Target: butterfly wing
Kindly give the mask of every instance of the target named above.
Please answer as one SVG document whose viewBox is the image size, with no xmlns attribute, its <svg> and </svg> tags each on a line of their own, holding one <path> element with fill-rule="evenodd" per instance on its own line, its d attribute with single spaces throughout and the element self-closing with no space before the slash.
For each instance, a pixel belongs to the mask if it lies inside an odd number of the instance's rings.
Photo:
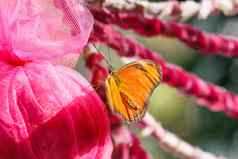
<svg viewBox="0 0 238 159">
<path fill-rule="evenodd" d="M 147 61 L 143 61 L 139 61 L 133 62 L 124 66 L 117 71 L 113 73 L 107 78 L 106 83 L 106 92 L 109 104 L 112 109 L 113 110 L 120 113 L 126 121 L 130 122 L 131 121 L 136 121 L 142 118 L 146 109 L 147 102 L 149 97 L 156 86 L 160 83 L 161 79 L 161 71 L 160 66 Z"/>
<path fill-rule="evenodd" d="M 123 104 L 122 101 L 120 94 L 120 92 L 117 84 L 116 81 L 112 75 L 109 75 L 106 80 L 105 84 L 107 101 L 112 111 L 120 113 L 123 116 L 128 116 L 126 108 Z"/>
</svg>

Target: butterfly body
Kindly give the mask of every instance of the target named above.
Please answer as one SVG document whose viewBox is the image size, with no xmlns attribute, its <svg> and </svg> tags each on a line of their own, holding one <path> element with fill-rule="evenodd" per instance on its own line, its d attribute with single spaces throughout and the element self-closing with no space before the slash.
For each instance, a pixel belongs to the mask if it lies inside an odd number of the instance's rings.
<svg viewBox="0 0 238 159">
<path fill-rule="evenodd" d="M 151 62 L 143 60 L 138 61 L 134 62 L 125 65 L 116 71 L 112 71 L 110 75 L 107 78 L 105 83 L 107 100 L 110 107 L 113 111 L 118 113 L 128 122 L 137 121 L 141 119 L 144 115 L 146 108 L 148 99 L 153 91 L 159 84 L 161 80 L 162 75 L 160 66 Z"/>
</svg>

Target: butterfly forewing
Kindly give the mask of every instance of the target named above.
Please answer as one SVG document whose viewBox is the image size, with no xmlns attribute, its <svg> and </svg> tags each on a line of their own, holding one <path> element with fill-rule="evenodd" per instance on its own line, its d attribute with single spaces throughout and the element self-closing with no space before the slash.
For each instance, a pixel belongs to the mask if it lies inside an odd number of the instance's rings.
<svg viewBox="0 0 238 159">
<path fill-rule="evenodd" d="M 161 71 L 159 65 L 157 65 L 147 61 L 137 61 L 126 65 L 122 67 L 117 71 L 108 76 L 106 83 L 106 93 L 109 105 L 115 111 L 121 114 L 124 119 L 129 122 L 132 121 L 136 121 L 142 118 L 146 109 L 147 101 L 152 92 L 161 81 Z"/>
</svg>

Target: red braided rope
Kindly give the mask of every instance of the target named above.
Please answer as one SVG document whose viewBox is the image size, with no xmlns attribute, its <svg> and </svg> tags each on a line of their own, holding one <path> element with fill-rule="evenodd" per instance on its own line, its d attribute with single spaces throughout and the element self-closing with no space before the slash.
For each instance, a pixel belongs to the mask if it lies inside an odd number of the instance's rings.
<svg viewBox="0 0 238 159">
<path fill-rule="evenodd" d="M 193 147 L 187 143 L 186 143 L 171 133 L 161 127 L 160 123 L 155 121 L 148 113 L 143 119 L 143 121 L 136 126 L 142 127 L 146 132 L 146 129 L 150 131 L 151 131 L 150 135 L 154 136 L 156 140 L 158 140 L 159 143 L 162 148 L 167 151 L 172 153 L 173 155 L 178 157 L 179 156 L 182 158 L 189 158 L 194 159 L 199 157 L 197 156 L 209 159 L 223 159 L 222 157 L 218 157 L 214 155 L 207 152 L 201 150 L 197 148 Z M 128 132 L 131 137 L 132 135 L 133 139 L 132 146 L 128 147 L 127 148 L 128 144 L 118 144 L 114 145 L 114 148 L 113 157 L 121 156 L 122 152 L 120 151 L 123 150 L 121 146 L 126 146 L 124 150 L 129 150 L 132 152 L 132 156 L 137 158 L 140 157 L 138 158 L 148 159 L 148 156 L 146 152 L 140 146 L 139 139 L 138 141 L 137 137 L 132 134 Z M 91 82 L 95 85 L 94 80 L 99 81 L 103 81 L 107 75 L 102 76 L 94 72 L 101 71 L 103 72 L 107 70 L 103 66 L 99 67 L 97 66 L 100 66 L 103 58 L 101 54 L 97 53 L 92 53 L 84 60 L 86 60 L 86 64 L 87 66 L 92 72 L 94 74 Z M 121 120 L 117 116 L 111 115 L 110 116 L 111 126 L 112 132 L 114 132 L 121 129 L 125 129 L 125 131 L 129 131 L 122 126 Z M 181 149 L 181 144 L 183 147 L 183 149 Z M 133 156 L 133 154 L 137 155 Z M 100 96 L 103 98 L 105 97 Z M 173 144 L 176 143 L 178 144 Z"/>
<path fill-rule="evenodd" d="M 112 12 L 108 10 L 104 9 L 91 9 L 92 12 L 95 18 L 96 19 L 104 23 L 112 23 L 118 25 L 124 29 L 132 29 L 136 32 L 140 34 L 145 36 L 149 36 L 162 35 L 170 37 L 174 37 L 180 40 L 189 46 L 193 48 L 203 52 L 205 54 L 218 54 L 223 56 L 234 57 L 238 57 L 238 40 L 222 36 L 220 36 L 203 32 L 189 25 L 179 23 L 170 21 L 162 21 L 157 18 L 152 18 L 146 17 L 142 15 L 131 12 L 118 12 L 114 11 Z"/>
<path fill-rule="evenodd" d="M 168 63 L 156 53 L 146 48 L 142 45 L 134 40 L 126 37 L 120 33 L 116 31 L 109 25 L 105 25 L 97 22 L 95 25 L 94 33 L 91 38 L 92 42 L 93 41 L 101 42 L 117 50 L 120 55 L 129 57 L 130 56 L 137 56 L 143 59 L 149 59 L 161 65 L 163 70 L 163 82 L 180 89 L 186 93 L 186 94 L 196 96 L 200 104 L 201 102 L 204 106 L 213 111 L 222 111 L 232 117 L 237 118 L 238 116 L 238 97 L 237 95 L 222 88 L 213 84 L 204 81 L 199 78 L 195 75 L 187 72 L 178 66 L 174 65 Z"/>
</svg>

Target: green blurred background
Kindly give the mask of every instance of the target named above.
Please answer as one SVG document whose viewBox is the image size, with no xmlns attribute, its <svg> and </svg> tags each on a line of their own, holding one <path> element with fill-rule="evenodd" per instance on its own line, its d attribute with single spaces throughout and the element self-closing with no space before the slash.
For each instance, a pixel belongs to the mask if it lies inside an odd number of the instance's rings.
<svg viewBox="0 0 238 159">
<path fill-rule="evenodd" d="M 228 159 L 238 159 L 238 135 L 237 122 L 227 117 L 222 113 L 217 113 L 211 112 L 204 108 L 196 104 L 194 98 L 183 94 L 183 93 L 165 84 L 161 84 L 152 95 L 149 106 L 149 112 L 158 120 L 162 123 L 163 127 L 174 133 L 186 141 L 207 151 L 217 154 L 227 156 Z M 143 38 L 129 31 L 122 31 L 129 36 L 133 36 L 138 40 L 142 42 L 145 46 L 157 51 L 168 61 L 176 64 L 191 72 L 195 73 L 203 79 L 212 82 L 235 92 L 238 92 L 238 59 L 232 58 L 234 59 L 217 56 L 205 56 L 190 48 L 175 39 L 167 38 L 161 36 L 154 38 Z M 238 16 L 226 17 L 222 15 L 218 15 L 204 20 L 191 20 L 186 22 L 205 31 L 220 34 L 238 36 Z M 149 151 L 150 151 L 154 159 L 176 159 L 161 149 L 156 141 L 149 137 L 147 138 L 141 138 L 144 146 Z M 110 53 L 112 64 L 117 67 L 122 65 L 122 61 L 119 61 L 113 51 L 106 48 L 100 47 L 100 50 L 106 54 Z M 133 125 L 128 128 L 134 129 Z M 83 73 L 86 73 L 81 69 L 79 70 Z M 141 136 L 139 132 L 137 136 Z M 79 66 L 78 68 L 83 68 Z"/>
<path fill-rule="evenodd" d="M 198 146 L 207 151 L 217 154 L 227 156 L 228 159 L 238 159 L 238 135 L 237 122 L 228 118 L 222 113 L 217 113 L 211 112 L 204 108 L 203 108 L 196 104 L 194 98 L 185 95 L 174 88 L 167 86 L 169 85 L 162 84 L 154 93 L 151 97 L 149 111 L 162 123 L 163 127 L 169 130 L 185 140 L 186 141 L 194 145 Z M 228 89 L 229 90 L 236 92 L 238 91 L 238 60 L 219 56 L 208 56 L 200 54 L 196 51 L 188 47 L 176 39 L 162 37 L 158 37 L 151 39 L 147 39 L 136 36 L 146 46 L 157 51 L 166 59 L 170 62 L 181 66 L 185 69 L 196 74 L 203 79 L 219 85 Z M 220 34 L 238 36 L 238 17 L 227 17 L 220 15 L 218 16 L 210 17 L 206 20 L 190 20 L 188 23 L 205 31 Z M 153 153 L 153 158 L 158 159 L 174 159 L 173 157 L 160 149 L 157 142 L 150 138 L 143 139 L 144 146 Z"/>
</svg>

